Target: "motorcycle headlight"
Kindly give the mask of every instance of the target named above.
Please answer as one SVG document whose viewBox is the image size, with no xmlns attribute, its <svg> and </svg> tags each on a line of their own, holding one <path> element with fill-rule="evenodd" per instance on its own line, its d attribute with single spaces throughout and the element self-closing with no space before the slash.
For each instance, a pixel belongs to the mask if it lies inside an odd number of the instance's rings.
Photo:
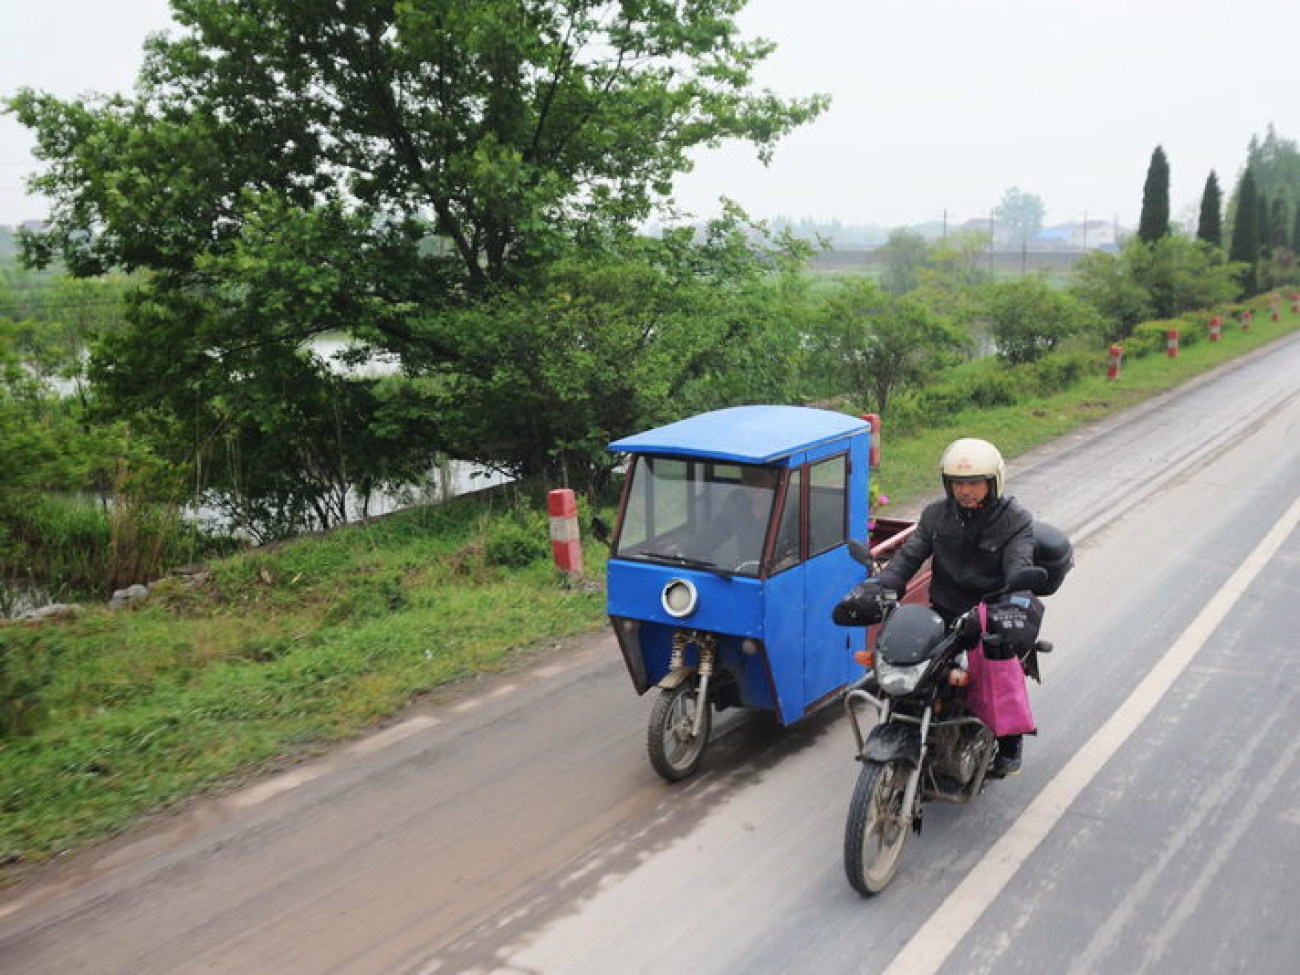
<svg viewBox="0 0 1300 975">
<path fill-rule="evenodd" d="M 904 696 L 914 691 L 929 665 L 928 660 L 915 664 L 904 666 L 893 665 L 879 657 L 876 663 L 876 679 L 882 691 L 892 696 Z"/>
</svg>

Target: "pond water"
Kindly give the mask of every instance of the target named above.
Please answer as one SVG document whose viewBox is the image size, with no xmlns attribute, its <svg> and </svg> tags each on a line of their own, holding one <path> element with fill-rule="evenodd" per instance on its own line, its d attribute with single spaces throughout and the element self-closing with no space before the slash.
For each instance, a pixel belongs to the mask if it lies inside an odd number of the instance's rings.
<svg viewBox="0 0 1300 975">
<path fill-rule="evenodd" d="M 449 459 L 430 471 L 424 480 L 392 492 L 374 492 L 366 499 L 351 492 L 346 503 L 348 523 L 385 514 L 417 505 L 434 503 L 502 484 L 510 480 L 507 476 L 472 462 Z M 342 333 L 333 333 L 317 337 L 302 347 L 340 375 L 379 376 L 393 374 L 400 365 L 394 358 L 378 353 L 356 365 L 345 364 L 338 359 L 339 354 L 358 347 L 358 343 Z M 13 617 L 51 603 L 51 593 L 38 587 L 15 589 L 0 584 L 0 618 Z M 229 531 L 231 526 L 230 518 L 216 505 L 197 505 L 186 513 L 205 528 L 216 531 Z M 65 396 L 76 395 L 78 381 L 50 376 L 44 380 L 51 388 Z"/>
</svg>

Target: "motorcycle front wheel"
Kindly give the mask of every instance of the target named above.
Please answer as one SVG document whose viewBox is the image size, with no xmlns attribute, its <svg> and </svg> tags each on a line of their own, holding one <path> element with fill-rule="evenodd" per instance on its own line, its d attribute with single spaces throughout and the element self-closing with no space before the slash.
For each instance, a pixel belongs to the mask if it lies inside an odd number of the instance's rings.
<svg viewBox="0 0 1300 975">
<path fill-rule="evenodd" d="M 857 785 L 850 804 L 844 843 L 844 863 L 847 877 L 852 887 L 864 896 L 871 896 L 883 890 L 894 877 L 912 827 L 910 813 L 902 809 L 909 767 L 901 761 L 882 762 L 868 760 L 863 762 Z"/>
<path fill-rule="evenodd" d="M 702 760 L 711 729 L 711 712 L 707 709 L 703 712 L 699 735 L 693 733 L 696 713 L 699 706 L 698 690 L 694 684 L 688 682 L 675 687 L 662 689 L 652 708 L 648 724 L 647 737 L 649 760 L 656 772 L 668 781 L 673 782 L 687 778 L 697 770 Z"/>
</svg>

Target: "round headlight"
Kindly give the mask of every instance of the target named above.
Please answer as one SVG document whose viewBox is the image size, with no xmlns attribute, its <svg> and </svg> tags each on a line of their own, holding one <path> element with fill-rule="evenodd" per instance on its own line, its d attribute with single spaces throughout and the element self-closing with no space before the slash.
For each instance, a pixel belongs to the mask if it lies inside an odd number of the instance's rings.
<svg viewBox="0 0 1300 975">
<path fill-rule="evenodd" d="M 697 591 L 693 583 L 686 579 L 674 578 L 667 583 L 661 593 L 661 603 L 665 611 L 670 615 L 677 618 L 682 618 L 688 616 L 695 611 L 698 600 Z"/>
</svg>

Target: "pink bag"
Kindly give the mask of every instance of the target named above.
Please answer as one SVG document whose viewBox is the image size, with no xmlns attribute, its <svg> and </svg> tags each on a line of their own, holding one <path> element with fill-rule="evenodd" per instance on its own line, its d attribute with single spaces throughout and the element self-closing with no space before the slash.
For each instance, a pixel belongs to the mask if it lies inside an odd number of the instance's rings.
<svg viewBox="0 0 1300 975">
<path fill-rule="evenodd" d="M 1029 704 L 1026 678 L 1020 660 L 1014 654 L 1008 659 L 991 659 L 986 656 L 982 640 L 968 654 L 968 668 L 971 678 L 967 696 L 967 701 L 970 711 L 988 726 L 995 736 L 1035 733 L 1036 729 Z M 978 606 L 982 632 L 987 620 L 985 604 Z"/>
</svg>

